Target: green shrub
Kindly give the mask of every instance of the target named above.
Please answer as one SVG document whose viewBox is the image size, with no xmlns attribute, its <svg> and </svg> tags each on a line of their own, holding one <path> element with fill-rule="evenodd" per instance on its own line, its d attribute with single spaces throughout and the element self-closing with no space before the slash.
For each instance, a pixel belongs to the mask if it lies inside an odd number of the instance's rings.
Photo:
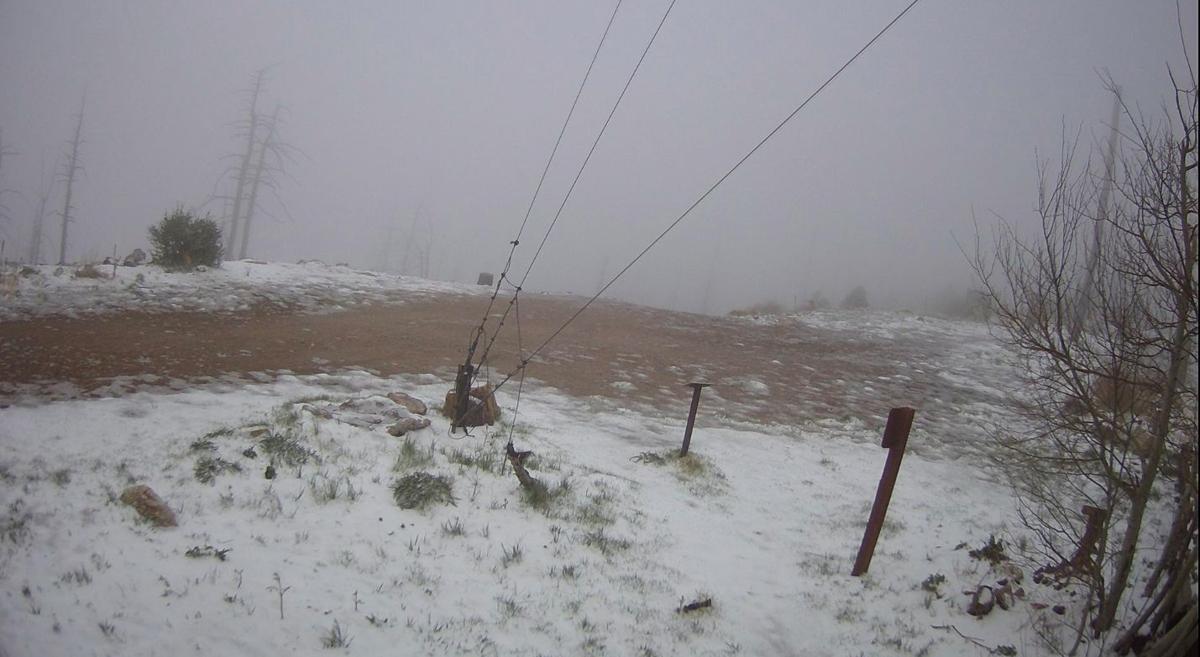
<svg viewBox="0 0 1200 657">
<path fill-rule="evenodd" d="M 844 298 L 841 304 L 842 309 L 867 309 L 869 305 L 866 289 L 860 285 L 852 289 Z"/>
<path fill-rule="evenodd" d="M 207 217 L 198 218 L 180 207 L 167 215 L 156 225 L 149 228 L 153 254 L 153 262 L 169 270 L 178 270 L 189 271 L 199 266 L 218 266 L 222 253 L 221 232 L 215 221 Z"/>
</svg>

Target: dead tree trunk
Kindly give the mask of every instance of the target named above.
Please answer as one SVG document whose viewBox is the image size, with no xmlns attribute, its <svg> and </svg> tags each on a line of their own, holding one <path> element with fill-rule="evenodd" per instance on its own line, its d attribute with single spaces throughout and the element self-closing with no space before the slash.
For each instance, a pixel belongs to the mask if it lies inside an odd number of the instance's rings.
<svg viewBox="0 0 1200 657">
<path fill-rule="evenodd" d="M 28 263 L 37 265 L 41 260 L 44 224 L 47 206 L 53 187 L 53 175 L 48 185 L 45 179 L 45 172 L 43 163 L 42 182 L 37 211 L 33 218 L 32 232 L 28 256 Z"/>
<path fill-rule="evenodd" d="M 260 70 L 253 74 L 247 127 L 246 132 L 246 144 L 239 163 L 234 196 L 228 250 L 231 254 L 235 252 L 237 238 L 240 226 L 240 220 L 245 202 L 246 189 L 249 179 L 251 161 L 257 140 L 257 131 L 259 120 L 257 109 L 257 104 L 264 78 L 265 70 Z"/>
<path fill-rule="evenodd" d="M 1098 632 L 1110 628 L 1115 621 L 1121 596 L 1126 588 L 1135 557 L 1145 511 L 1150 499 L 1155 479 L 1168 447 L 1175 425 L 1173 416 L 1186 387 L 1185 374 L 1195 359 L 1192 342 L 1195 329 L 1196 266 L 1198 251 L 1196 205 L 1189 176 L 1196 168 L 1195 146 L 1198 135 L 1195 110 L 1196 87 L 1186 91 L 1175 89 L 1183 136 L 1175 143 L 1168 143 L 1164 150 L 1142 129 L 1141 144 L 1149 160 L 1155 156 L 1163 156 L 1163 173 L 1154 179 L 1149 187 L 1153 190 L 1174 188 L 1166 203 L 1161 203 L 1166 218 L 1157 221 L 1178 222 L 1171 232 L 1178 261 L 1168 256 L 1155 259 L 1140 274 L 1149 281 L 1169 281 L 1170 314 L 1169 318 L 1170 336 L 1162 346 L 1169 359 L 1151 428 L 1151 450 L 1142 467 L 1140 482 L 1131 496 L 1127 524 L 1107 598 L 1097 617 L 1095 627 Z M 1139 225 L 1133 237 L 1140 244 L 1157 245 L 1152 223 Z M 1189 101 L 1180 103 L 1181 95 Z"/>
<path fill-rule="evenodd" d="M 239 251 L 239 259 L 245 259 L 247 255 L 251 226 L 257 204 L 258 193 L 264 179 L 266 166 L 266 158 L 268 151 L 274 147 L 274 140 L 276 132 L 276 124 L 280 108 L 276 106 L 269 123 L 267 136 L 259 148 L 258 157 L 254 169 L 248 201 L 246 206 Z"/>
<path fill-rule="evenodd" d="M 81 168 L 78 160 L 84 114 L 85 98 L 81 105 L 73 138 L 71 142 L 71 148 L 64 173 L 66 183 L 64 205 L 61 215 L 62 221 L 61 226 L 60 249 L 58 264 L 62 265 L 66 264 L 66 253 L 68 241 L 68 227 L 71 222 L 73 184 L 77 173 Z"/>
<path fill-rule="evenodd" d="M 12 190 L 2 187 L 3 162 L 6 156 L 16 154 L 16 152 L 6 147 L 3 141 L 3 132 L 0 128 L 0 223 L 6 222 L 10 219 L 9 212 L 9 208 L 4 203 L 4 195 L 12 193 Z"/>
<path fill-rule="evenodd" d="M 524 466 L 524 462 L 532 453 L 528 451 L 516 451 L 511 441 L 506 444 L 506 455 L 521 486 L 525 489 L 532 491 L 536 490 L 539 486 L 540 482 L 529 474 L 527 470 Z"/>
<path fill-rule="evenodd" d="M 1083 328 L 1087 314 L 1093 309 L 1092 290 L 1101 257 L 1104 227 L 1108 219 L 1109 202 L 1116 175 L 1116 160 L 1121 112 L 1121 88 L 1113 86 L 1114 97 L 1110 123 L 1110 136 L 1104 162 L 1106 175 L 1102 181 L 1097 210 L 1097 217 L 1093 224 L 1093 239 L 1092 248 L 1088 255 L 1087 262 L 1071 327 L 1072 337 L 1076 336 Z"/>
</svg>

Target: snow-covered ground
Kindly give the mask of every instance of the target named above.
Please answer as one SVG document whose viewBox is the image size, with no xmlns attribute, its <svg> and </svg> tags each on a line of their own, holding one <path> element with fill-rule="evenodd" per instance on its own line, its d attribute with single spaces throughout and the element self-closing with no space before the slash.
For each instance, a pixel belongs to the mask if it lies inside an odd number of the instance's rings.
<svg viewBox="0 0 1200 657">
<path fill-rule="evenodd" d="M 111 398 L 51 400 L 29 396 L 0 414 L 0 656 L 221 654 L 606 655 L 927 655 L 1044 654 L 1039 638 L 1076 614 L 1069 592 L 1030 584 L 1028 566 L 992 565 L 968 555 L 994 535 L 1015 555 L 1022 538 L 1009 491 L 938 422 L 915 428 L 885 526 L 868 575 L 849 576 L 884 460 L 878 428 L 849 417 L 818 418 L 802 425 L 762 426 L 705 415 L 693 438 L 691 458 L 675 458 L 684 427 L 681 417 L 571 397 L 541 385 L 526 386 L 514 428 L 509 388 L 498 395 L 506 414 L 499 426 L 458 436 L 431 410 L 432 427 L 397 439 L 385 427 L 407 413 L 383 394 L 405 391 L 437 407 L 451 382 L 432 376 L 387 378 L 358 370 L 309 376 L 255 373 L 214 381 L 155 388 L 136 380 L 115 382 Z M 398 294 L 479 293 L 480 289 L 318 265 L 268 265 L 238 261 L 190 278 L 147 268 L 119 268 L 116 281 L 60 278 L 45 270 L 21 281 L 20 294 L 3 302 L 1 318 L 143 309 L 238 309 L 257 300 L 328 311 L 347 303 L 392 302 Z M 888 314 L 823 313 L 763 321 L 798 321 L 828 331 L 859 331 L 866 339 L 957 340 L 955 364 L 926 363 L 956 385 L 986 386 L 989 398 L 960 408 L 974 436 L 981 425 L 1012 421 L 999 392 L 1012 386 L 1011 369 L 982 326 Z M 454 500 L 421 510 L 400 508 L 391 487 L 418 471 L 449 478 Z M 179 516 L 176 528 L 154 529 L 118 498 L 132 483 L 150 485 Z M 1024 597 L 981 620 L 966 614 L 967 592 L 1003 579 L 1024 590 Z M 511 428 L 518 449 L 533 451 L 529 470 L 548 486 L 545 500 L 529 501 L 501 455 Z M 764 381 L 748 378 L 733 382 L 750 396 L 770 392 Z M 710 599 L 711 607 L 682 612 L 682 605 Z"/>
<path fill-rule="evenodd" d="M 330 312 L 363 304 L 396 302 L 401 299 L 436 294 L 483 294 L 487 288 L 356 269 L 313 261 L 291 264 L 243 260 L 224 262 L 221 267 L 190 273 L 168 272 L 155 265 L 133 267 L 98 265 L 92 269 L 101 277 L 79 276 L 85 268 L 51 266 L 21 267 L 6 275 L 7 287 L 0 291 L 0 321 L 51 315 L 94 315 L 132 309 L 152 312 L 245 310 L 260 304 L 291 307 L 318 312 Z"/>
<path fill-rule="evenodd" d="M 702 427 L 693 437 L 694 460 L 653 462 L 679 448 L 681 422 L 626 412 L 602 413 L 548 389 L 526 391 L 515 433 L 518 448 L 534 451 L 531 471 L 558 494 L 540 509 L 523 498 L 516 478 L 500 462 L 505 428 L 451 436 L 444 418 L 405 439 L 388 435 L 385 421 L 403 411 L 379 394 L 400 390 L 435 403 L 448 387 L 443 381 L 384 379 L 359 371 L 249 384 L 237 391 L 139 392 L 125 397 L 7 408 L 0 412 L 3 537 L 0 570 L 0 631 L 8 655 L 321 654 L 336 622 L 349 641 L 348 654 L 946 655 L 987 654 L 941 626 L 950 625 L 990 646 L 1014 645 L 1020 654 L 1035 654 L 1028 603 L 978 621 L 966 615 L 964 590 L 1003 577 L 959 545 L 977 546 L 1012 527 L 1007 492 L 962 463 L 906 457 L 886 527 L 867 577 L 849 575 L 885 454 L 874 435 L 850 425 L 785 437 L 763 432 Z M 451 477 L 456 502 L 419 511 L 398 508 L 389 486 L 416 470 Z M 179 527 L 155 530 L 117 500 L 122 489 L 135 482 L 152 486 L 178 514 Z M 286 436 L 312 452 L 309 462 L 287 465 L 277 456 L 278 477 L 264 479 L 269 436 Z M 196 464 L 228 462 L 208 484 L 200 482 Z M 679 605 L 712 597 L 712 608 L 681 614 Z M 225 559 L 186 556 L 189 549 L 229 550 Z M 946 577 L 938 595 L 921 589 L 937 573 Z"/>
</svg>

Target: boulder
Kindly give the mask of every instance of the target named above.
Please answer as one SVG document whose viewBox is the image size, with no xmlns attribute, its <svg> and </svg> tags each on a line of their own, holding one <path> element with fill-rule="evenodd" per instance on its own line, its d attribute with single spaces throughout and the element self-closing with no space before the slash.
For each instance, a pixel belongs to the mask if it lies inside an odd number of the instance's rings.
<svg viewBox="0 0 1200 657">
<path fill-rule="evenodd" d="M 995 604 L 1003 610 L 1009 610 L 1013 604 L 1014 594 L 1010 586 L 1004 585 L 994 589 L 994 596 Z"/>
<path fill-rule="evenodd" d="M 388 427 L 388 431 L 390 435 L 398 437 L 403 436 L 407 433 L 420 430 L 429 427 L 432 421 L 425 417 L 405 417 Z"/>
<path fill-rule="evenodd" d="M 144 264 L 148 259 L 147 255 L 141 248 L 135 248 L 131 253 L 124 258 L 123 262 L 123 266 L 139 266 Z"/>
<path fill-rule="evenodd" d="M 386 396 L 393 401 L 402 406 L 411 413 L 418 415 L 425 415 L 428 410 L 426 403 L 412 396 L 402 392 L 392 392 Z"/>
<path fill-rule="evenodd" d="M 484 385 L 472 389 L 469 396 L 473 399 L 468 400 L 468 408 L 463 418 L 458 421 L 459 426 L 476 427 L 486 425 L 492 426 L 500 415 L 500 410 L 496 402 L 490 385 Z M 454 421 L 455 410 L 457 406 L 457 394 L 452 390 L 447 392 L 442 409 L 442 414 Z"/>
<path fill-rule="evenodd" d="M 156 527 L 174 527 L 178 525 L 175 514 L 167 505 L 148 485 L 136 485 L 125 488 L 120 497 L 121 502 L 132 507 L 144 518 Z"/>
<path fill-rule="evenodd" d="M 494 283 L 494 277 L 492 273 L 483 272 L 478 275 L 477 284 L 481 286 L 492 286 Z"/>
</svg>

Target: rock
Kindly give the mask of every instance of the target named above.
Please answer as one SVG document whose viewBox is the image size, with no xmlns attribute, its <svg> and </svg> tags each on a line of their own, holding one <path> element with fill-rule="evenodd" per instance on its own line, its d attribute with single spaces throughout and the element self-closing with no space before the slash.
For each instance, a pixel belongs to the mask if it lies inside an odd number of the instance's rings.
<svg viewBox="0 0 1200 657">
<path fill-rule="evenodd" d="M 389 435 L 398 437 L 403 436 L 408 433 L 420 430 L 429 427 L 431 422 L 428 418 L 422 417 L 406 417 L 399 420 L 388 428 Z"/>
<path fill-rule="evenodd" d="M 1024 582 L 1024 572 L 1022 568 L 1010 561 L 1006 561 L 996 566 L 994 571 L 1001 577 L 1001 585 L 1018 585 Z"/>
<path fill-rule="evenodd" d="M 994 594 L 992 588 L 986 585 L 981 585 L 973 594 L 972 599 L 967 608 L 967 614 L 977 617 L 984 617 L 992 611 L 996 603 Z"/>
<path fill-rule="evenodd" d="M 459 426 L 476 427 L 486 425 L 492 426 L 500 415 L 500 410 L 496 402 L 490 385 L 484 385 L 472 389 L 469 396 L 474 399 L 468 402 L 468 409 L 464 416 L 459 422 Z M 457 403 L 456 393 L 452 390 L 447 392 L 441 413 L 453 420 Z"/>
<path fill-rule="evenodd" d="M 428 410 L 426 403 L 412 396 L 402 392 L 392 392 L 386 396 L 393 401 L 402 406 L 411 413 L 418 415 L 425 415 Z"/>
<path fill-rule="evenodd" d="M 120 500 L 125 504 L 131 506 L 144 518 L 157 527 L 174 527 L 178 525 L 175 514 L 167 505 L 148 485 L 135 485 L 127 488 L 121 493 Z"/>
<path fill-rule="evenodd" d="M 269 480 L 273 480 L 276 476 L 276 470 L 273 464 L 268 464 L 265 469 L 264 473 L 264 477 Z"/>
<path fill-rule="evenodd" d="M 1013 601 L 1013 592 L 1009 586 L 1003 586 L 996 589 L 994 592 L 995 603 L 1003 610 L 1008 610 L 1012 607 Z"/>
<path fill-rule="evenodd" d="M 148 260 L 147 255 L 141 248 L 135 248 L 131 253 L 124 258 L 123 262 L 123 266 L 139 266 L 143 264 Z"/>
<path fill-rule="evenodd" d="M 494 284 L 494 278 L 493 273 L 483 272 L 478 275 L 477 284 L 483 286 L 490 286 Z"/>
</svg>

